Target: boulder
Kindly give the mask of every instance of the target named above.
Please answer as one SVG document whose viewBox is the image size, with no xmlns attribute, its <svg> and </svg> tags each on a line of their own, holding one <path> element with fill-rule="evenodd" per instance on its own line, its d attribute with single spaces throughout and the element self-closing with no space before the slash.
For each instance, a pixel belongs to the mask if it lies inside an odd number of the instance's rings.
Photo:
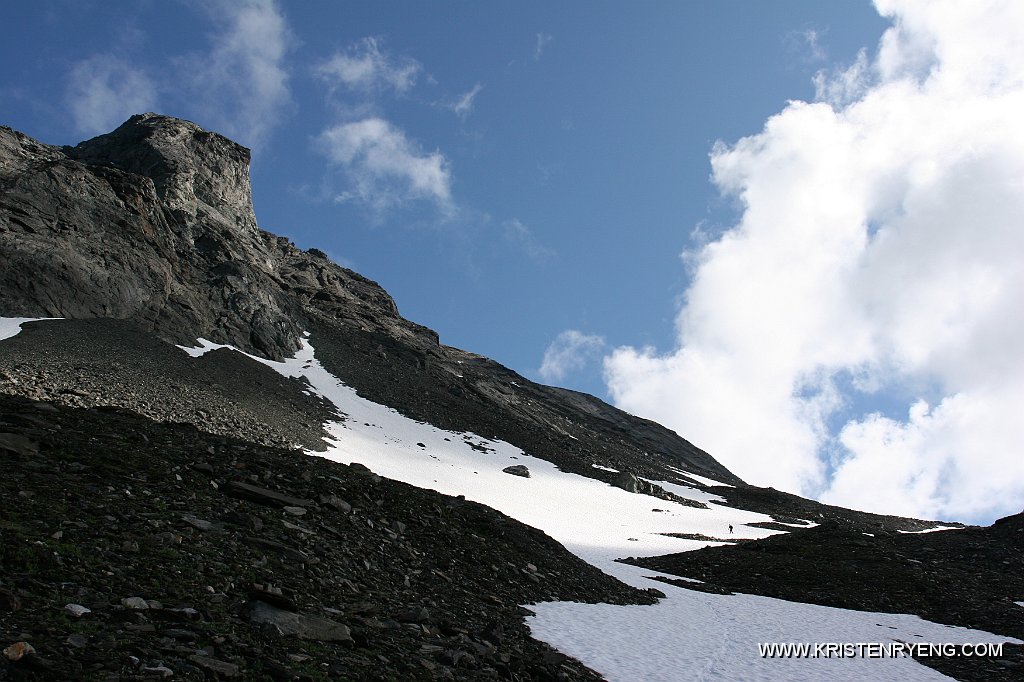
<svg viewBox="0 0 1024 682">
<path fill-rule="evenodd" d="M 278 608 L 261 600 L 253 600 L 248 605 L 250 621 L 255 624 L 267 625 L 273 627 L 283 636 L 294 636 L 300 639 L 324 642 L 352 642 L 350 629 L 345 625 L 323 617 L 294 612 Z"/>
</svg>

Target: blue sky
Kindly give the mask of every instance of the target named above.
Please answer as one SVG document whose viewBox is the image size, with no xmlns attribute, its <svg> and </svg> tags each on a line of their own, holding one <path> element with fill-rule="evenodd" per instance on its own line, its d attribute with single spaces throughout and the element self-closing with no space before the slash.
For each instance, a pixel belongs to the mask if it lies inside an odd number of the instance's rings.
<svg viewBox="0 0 1024 682">
<path fill-rule="evenodd" d="M 983 408 L 1024 402 L 1001 351 L 976 368 L 980 347 L 1013 348 L 1020 326 L 994 324 L 1019 281 L 1005 257 L 1020 256 L 1019 207 L 1008 192 L 984 197 L 991 210 L 979 221 L 961 216 L 941 231 L 927 216 L 957 213 L 941 206 L 942 173 L 1012 180 L 1023 165 L 1015 147 L 966 134 L 972 125 L 1007 132 L 1023 65 L 1011 38 L 1022 19 L 1009 2 L 964 9 L 945 2 L 724 2 L 337 3 L 335 2 L 29 2 L 9 4 L 1 31 L 0 121 L 50 143 L 70 144 L 111 129 L 134 112 L 152 110 L 189 119 L 253 148 L 253 198 L 261 225 L 377 280 L 395 297 L 403 315 L 438 330 L 444 342 L 492 357 L 529 377 L 590 392 L 677 429 L 746 479 L 856 507 L 981 521 L 1024 507 L 1024 472 L 1017 456 L 1024 434 L 1012 429 L 953 451 L 939 443 L 962 442 L 983 425 L 968 418 Z M 936 281 L 969 232 L 976 234 L 961 273 Z M 958 205 L 970 207 L 993 183 L 980 182 Z M 934 122 L 939 105 L 973 102 Z M 970 496 L 956 491 L 952 482 L 978 478 Z M 917 143 L 914 131 L 930 131 L 935 144 Z M 983 87 L 963 85 L 983 70 Z M 882 474 L 894 456 L 905 465 Z M 1012 476 L 979 475 L 1010 467 Z"/>
<path fill-rule="evenodd" d="M 806 36 L 810 30 L 819 35 L 816 48 L 837 61 L 851 61 L 859 48 L 875 42 L 886 24 L 867 3 L 302 3 L 279 4 L 289 35 L 280 66 L 287 74 L 287 101 L 274 110 L 276 122 L 256 135 L 245 129 L 224 131 L 255 149 L 252 177 L 258 218 L 264 228 L 288 236 L 305 248 L 316 246 L 386 286 L 406 316 L 437 329 L 445 342 L 488 355 L 534 379 L 551 339 L 568 326 L 604 335 L 610 344 L 671 344 L 676 303 L 688 280 L 678 258 L 699 222 L 715 228 L 729 209 L 709 182 L 708 155 L 716 139 L 731 141 L 755 131 L 789 99 L 813 97 L 812 75 L 824 62 Z M 215 102 L 215 113 L 193 103 L 182 59 L 207 53 L 217 44 L 227 22 L 199 9 L 199 3 L 126 3 L 24 2 L 4 30 L 4 62 L 22 66 L 3 78 L 3 123 L 53 143 L 75 143 L 115 125 L 133 111 L 112 101 L 104 123 L 78 125 L 69 106 L 69 80 L 76 64 L 107 54 L 149 74 L 155 89 L 150 105 L 216 130 L 245 102 Z M 348 187 L 316 147 L 322 131 L 346 119 L 346 107 L 362 108 L 389 122 L 424 154 L 439 152 L 446 159 L 457 217 L 445 218 L 428 199 L 379 212 L 361 202 L 334 203 Z M 369 37 L 393 63 L 418 67 L 408 90 L 330 88 L 314 69 L 337 53 L 363 53 Z M 604 396 L 599 367 L 565 376 L 563 383 Z M 471 107 L 460 116 L 450 106 L 480 85 Z"/>
</svg>

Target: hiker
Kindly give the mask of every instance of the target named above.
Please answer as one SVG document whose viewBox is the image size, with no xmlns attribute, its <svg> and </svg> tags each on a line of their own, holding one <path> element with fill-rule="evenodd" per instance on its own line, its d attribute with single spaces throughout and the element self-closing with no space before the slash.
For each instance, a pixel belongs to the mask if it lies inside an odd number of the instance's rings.
<svg viewBox="0 0 1024 682">
<path fill-rule="evenodd" d="M 730 523 L 728 527 L 729 529 L 729 533 L 732 534 L 733 532 L 733 525 L 731 524 Z"/>
</svg>

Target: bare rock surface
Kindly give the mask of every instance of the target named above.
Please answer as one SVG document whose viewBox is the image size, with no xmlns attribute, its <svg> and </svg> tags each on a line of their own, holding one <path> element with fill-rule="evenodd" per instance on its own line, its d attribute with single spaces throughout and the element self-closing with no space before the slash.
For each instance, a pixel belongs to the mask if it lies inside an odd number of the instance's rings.
<svg viewBox="0 0 1024 682">
<path fill-rule="evenodd" d="M 258 238 L 258 228 L 252 204 L 249 176 L 250 150 L 218 134 L 206 131 L 194 123 L 151 113 L 132 117 L 115 131 L 93 138 L 65 151 L 69 157 L 85 163 L 113 167 L 150 179 L 158 197 L 181 224 L 193 225 L 200 221 L 224 224 L 235 229 L 238 235 Z"/>
</svg>

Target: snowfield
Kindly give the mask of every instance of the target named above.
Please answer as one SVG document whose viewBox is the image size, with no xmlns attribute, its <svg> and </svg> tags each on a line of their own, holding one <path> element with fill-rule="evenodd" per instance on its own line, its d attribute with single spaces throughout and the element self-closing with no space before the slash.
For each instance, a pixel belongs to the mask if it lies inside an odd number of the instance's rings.
<svg viewBox="0 0 1024 682">
<path fill-rule="evenodd" d="M 15 336 L 21 331 L 21 326 L 25 323 L 55 318 L 8 318 L 0 317 L 0 341 Z"/>
<path fill-rule="evenodd" d="M 566 602 L 532 604 L 528 624 L 534 635 L 613 680 L 938 680 L 946 677 L 907 658 L 824 657 L 812 658 L 762 658 L 759 643 L 888 643 L 893 641 L 935 643 L 1018 642 L 1010 638 L 927 622 L 915 616 L 852 611 L 747 595 L 724 596 L 682 589 L 649 578 L 655 572 L 614 561 L 619 557 L 660 555 L 719 544 L 668 537 L 663 533 L 686 533 L 726 539 L 731 524 L 736 538 L 762 538 L 779 532 L 744 525 L 773 519 L 767 515 L 721 506 L 719 497 L 705 491 L 661 481 L 652 481 L 673 493 L 709 505 L 705 510 L 628 492 L 582 476 L 566 473 L 510 444 L 467 433 L 448 432 L 405 417 L 390 408 L 365 400 L 321 366 L 307 338 L 296 356 L 281 363 L 253 357 L 287 377 L 305 377 L 315 393 L 333 402 L 345 419 L 326 425 L 331 436 L 327 453 L 309 453 L 347 464 L 362 463 L 379 475 L 483 503 L 547 533 L 580 558 L 636 587 L 660 589 L 668 595 L 654 606 L 591 605 Z M 0 340 L 17 334 L 24 319 L 0 319 Z M 222 346 L 199 338 L 196 348 L 181 348 L 195 357 Z M 528 466 L 530 478 L 507 474 L 501 470 L 513 464 Z M 700 482 L 714 483 L 681 470 L 682 474 Z"/>
<path fill-rule="evenodd" d="M 700 509 L 628 492 L 585 477 L 564 472 L 506 442 L 489 440 L 471 433 L 450 432 L 404 417 L 394 410 L 362 398 L 321 366 L 307 338 L 295 357 L 279 363 L 254 357 L 287 377 L 306 377 L 315 393 L 331 401 L 346 418 L 327 426 L 333 440 L 327 453 L 313 453 L 345 464 L 362 463 L 379 475 L 480 502 L 547 533 L 579 557 L 632 586 L 661 589 L 667 596 L 654 606 L 624 606 L 554 602 L 529 606 L 535 615 L 526 619 L 535 637 L 576 658 L 613 681 L 660 680 L 898 680 L 902 682 L 949 679 L 907 657 L 883 658 L 848 657 L 762 658 L 758 645 L 772 643 L 970 643 L 1019 641 L 981 631 L 936 624 L 911 615 L 860 612 L 749 595 L 717 595 L 678 588 L 650 578 L 656 572 L 614 561 L 625 556 L 651 556 L 721 544 L 668 537 L 662 533 L 685 533 L 727 538 L 729 524 L 735 527 L 734 537 L 761 538 L 779 532 L 743 525 L 773 519 L 767 515 L 721 506 L 721 498 L 705 491 L 662 481 L 652 481 L 677 495 L 708 504 L 709 509 Z M 501 469 L 514 464 L 528 466 L 530 479 L 506 474 Z M 221 346 L 199 338 L 199 347 L 183 349 L 196 356 Z M 679 470 L 680 474 L 713 486 L 719 483 Z"/>
<path fill-rule="evenodd" d="M 951 530 L 957 530 L 961 528 L 957 526 L 947 526 L 939 525 L 934 527 L 915 531 L 898 530 L 897 532 L 905 534 L 920 534 Z"/>
</svg>

